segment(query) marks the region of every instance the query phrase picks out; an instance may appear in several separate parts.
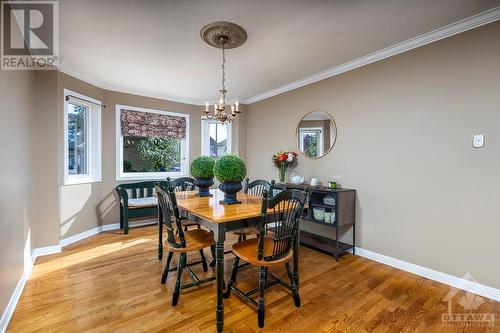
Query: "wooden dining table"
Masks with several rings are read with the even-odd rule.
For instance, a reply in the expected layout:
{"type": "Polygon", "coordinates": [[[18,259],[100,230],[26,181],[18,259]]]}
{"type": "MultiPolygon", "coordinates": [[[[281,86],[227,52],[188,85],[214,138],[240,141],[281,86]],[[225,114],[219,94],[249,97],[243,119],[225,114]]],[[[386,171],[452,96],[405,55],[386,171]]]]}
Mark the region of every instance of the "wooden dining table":
{"type": "MultiPolygon", "coordinates": [[[[224,243],[226,239],[226,233],[246,227],[259,225],[261,215],[262,198],[257,196],[242,193],[238,193],[237,198],[242,203],[229,205],[221,203],[225,194],[218,189],[209,190],[213,196],[209,197],[200,197],[196,195],[197,191],[184,191],[176,192],[177,204],[179,209],[191,220],[196,222],[212,231],[214,235],[215,245],[215,268],[217,292],[216,318],[217,332],[223,332],[224,314],[223,289],[224,287],[224,243]]],[[[297,236],[294,240],[293,275],[298,287],[298,254],[299,240],[297,236]]]]}

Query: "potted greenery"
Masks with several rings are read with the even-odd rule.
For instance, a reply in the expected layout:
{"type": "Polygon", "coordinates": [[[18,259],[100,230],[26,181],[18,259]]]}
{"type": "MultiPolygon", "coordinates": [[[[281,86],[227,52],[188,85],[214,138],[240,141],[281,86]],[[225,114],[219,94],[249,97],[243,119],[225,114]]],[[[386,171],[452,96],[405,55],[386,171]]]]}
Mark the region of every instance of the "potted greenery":
{"type": "Polygon", "coordinates": [[[196,179],[195,184],[199,190],[197,194],[199,196],[213,196],[209,191],[210,187],[214,184],[213,176],[214,178],[214,169],[215,161],[213,158],[206,156],[201,156],[194,159],[191,164],[190,168],[190,172],[195,179],[196,179]]]}
{"type": "Polygon", "coordinates": [[[225,193],[223,203],[228,204],[235,204],[240,203],[237,199],[237,193],[243,188],[241,183],[244,179],[247,173],[245,162],[239,157],[235,155],[226,155],[221,157],[215,162],[214,171],[215,176],[221,183],[218,189],[225,193]]]}

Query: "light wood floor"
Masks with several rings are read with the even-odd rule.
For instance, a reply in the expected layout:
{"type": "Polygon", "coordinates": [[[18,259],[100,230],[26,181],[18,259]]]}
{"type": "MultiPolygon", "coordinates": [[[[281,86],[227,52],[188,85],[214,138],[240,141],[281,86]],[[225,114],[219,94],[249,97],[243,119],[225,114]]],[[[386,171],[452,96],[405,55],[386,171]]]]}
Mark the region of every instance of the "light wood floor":
{"type": "MultiPolygon", "coordinates": [[[[157,236],[155,227],[131,229],[130,235],[122,235],[119,231],[103,233],[65,248],[62,253],[38,259],[11,321],[7,332],[215,332],[215,286],[211,284],[182,291],[177,308],[170,305],[175,273],[171,273],[165,287],[159,283],[163,264],[156,257],[157,236]]],[[[442,323],[441,315],[447,313],[448,305],[444,298],[452,288],[354,255],[344,255],[337,264],[333,258],[301,246],[300,261],[300,291],[303,307],[296,309],[289,292],[278,285],[268,289],[266,293],[266,326],[262,331],[257,328],[256,311],[233,294],[225,302],[225,332],[471,332],[500,332],[500,304],[484,298],[480,307],[472,312],[496,314],[494,328],[449,326],[442,323]]],[[[238,284],[241,288],[252,288],[257,285],[257,271],[250,266],[239,271],[238,284]]],[[[453,313],[466,313],[457,301],[465,292],[459,292],[454,299],[453,313]]],[[[232,256],[226,255],[226,277],[229,273],[232,256]]],[[[194,252],[187,260],[199,260],[198,255],[194,252]]],[[[201,267],[193,267],[202,277],[201,267]]],[[[276,275],[284,276],[284,271],[276,271],[276,275]]]]}

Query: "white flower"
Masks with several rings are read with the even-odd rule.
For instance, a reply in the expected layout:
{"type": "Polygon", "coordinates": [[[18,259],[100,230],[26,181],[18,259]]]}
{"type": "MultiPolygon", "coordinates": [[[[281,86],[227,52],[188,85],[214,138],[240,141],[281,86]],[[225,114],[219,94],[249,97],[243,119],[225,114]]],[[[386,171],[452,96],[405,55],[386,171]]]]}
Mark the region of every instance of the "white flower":
{"type": "Polygon", "coordinates": [[[289,153],[288,154],[287,162],[293,162],[294,157],[293,154],[289,153]]]}

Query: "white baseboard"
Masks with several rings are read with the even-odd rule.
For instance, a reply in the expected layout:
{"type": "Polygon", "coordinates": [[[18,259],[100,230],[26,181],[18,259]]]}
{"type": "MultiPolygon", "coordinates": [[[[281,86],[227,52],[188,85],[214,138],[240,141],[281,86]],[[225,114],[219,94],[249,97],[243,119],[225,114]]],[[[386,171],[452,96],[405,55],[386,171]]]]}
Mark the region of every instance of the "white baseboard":
{"type": "Polygon", "coordinates": [[[119,223],[115,223],[113,224],[108,224],[102,225],[75,235],[69,237],[61,240],[60,242],[60,246],[63,247],[74,243],[87,238],[98,234],[105,231],[115,230],[120,228],[120,227],[119,223]]]}
{"type": "Polygon", "coordinates": [[[31,259],[33,265],[37,257],[42,256],[49,255],[57,253],[59,253],[63,250],[60,244],[56,245],[39,248],[36,248],[32,250],[31,255],[31,259]]]}
{"type": "Polygon", "coordinates": [[[458,277],[417,265],[401,260],[361,248],[356,247],[356,255],[388,265],[423,277],[460,289],[500,302],[500,290],[473,281],[458,277]]]}
{"type": "MultiPolygon", "coordinates": [[[[116,230],[120,229],[120,223],[115,223],[113,224],[107,224],[97,227],[67,238],[61,240],[60,243],[61,248],[79,241],[106,231],[116,230]]],[[[145,220],[138,222],[130,222],[130,228],[143,226],[157,224],[157,220],[145,220]]]]}
{"type": "Polygon", "coordinates": [[[12,295],[2,316],[0,320],[0,333],[5,333],[14,312],[23,290],[27,282],[30,272],[30,271],[23,273],[12,295]]]}

